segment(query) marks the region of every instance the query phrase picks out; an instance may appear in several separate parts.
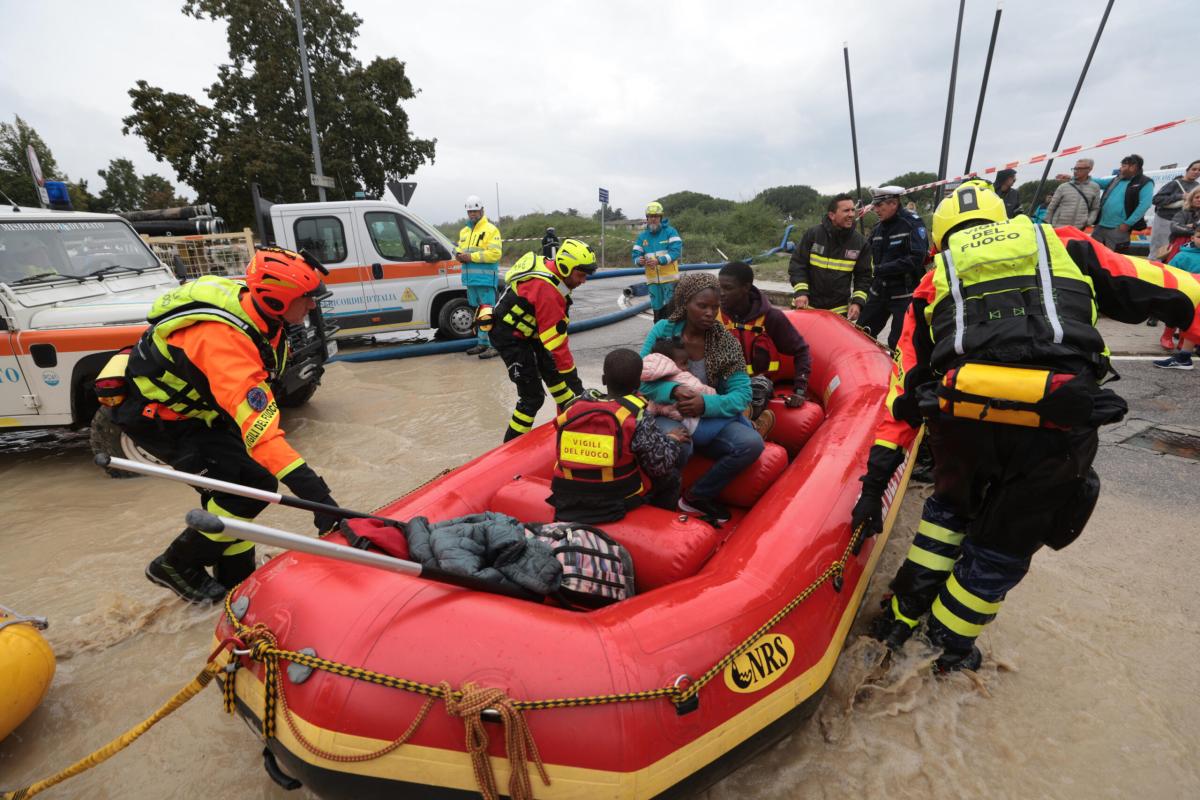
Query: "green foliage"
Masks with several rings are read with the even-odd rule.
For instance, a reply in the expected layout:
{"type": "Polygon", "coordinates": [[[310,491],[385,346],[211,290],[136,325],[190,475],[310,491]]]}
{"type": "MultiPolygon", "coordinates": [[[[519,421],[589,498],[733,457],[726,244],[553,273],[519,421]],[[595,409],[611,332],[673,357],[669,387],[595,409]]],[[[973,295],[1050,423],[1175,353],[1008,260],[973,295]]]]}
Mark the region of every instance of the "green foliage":
{"type": "Polygon", "coordinates": [[[176,207],[189,204],[185,197],[176,194],[176,187],[165,178],[157,174],[144,175],[140,180],[140,209],[155,209],[176,207]]]}
{"type": "MultiPolygon", "coordinates": [[[[608,207],[603,214],[606,221],[618,221],[628,219],[621,208],[616,208],[608,207]]],[[[597,210],[590,216],[593,221],[599,222],[601,218],[601,208],[597,208],[597,210]]]]}
{"type": "Polygon", "coordinates": [[[128,159],[121,158],[111,160],[108,168],[98,170],[98,174],[105,182],[105,188],[100,192],[99,201],[106,210],[117,212],[137,210],[141,208],[141,179],[137,176],[133,163],[128,159]]]}
{"type": "MultiPolygon", "coordinates": [[[[141,136],[152,154],[171,165],[178,179],[196,188],[199,202],[213,202],[234,229],[252,223],[249,183],[259,181],[265,195],[279,201],[315,200],[318,192],[308,184],[313,165],[292,5],[284,0],[184,0],[183,13],[191,17],[225,22],[230,62],[217,68],[217,79],[206,91],[207,105],[187,95],[165,91],[140,79],[130,93],[134,113],[124,119],[124,132],[141,136]]],[[[361,18],[343,10],[340,0],[306,0],[303,19],[324,171],[338,182],[331,199],[349,198],[358,187],[381,196],[387,180],[406,177],[434,157],[436,141],[412,137],[401,101],[412,99],[416,91],[406,75],[403,61],[379,58],[364,66],[352,54],[361,18]]]]}
{"type": "Polygon", "coordinates": [[[804,185],[788,185],[769,188],[759,193],[755,199],[763,202],[777,209],[782,213],[796,217],[810,217],[824,212],[827,199],[810,186],[804,185]]]}
{"type": "Polygon", "coordinates": [[[14,123],[0,122],[0,190],[20,206],[37,207],[40,203],[27,162],[26,147],[32,144],[41,166],[44,177],[51,180],[58,175],[58,166],[49,148],[34,128],[19,116],[14,116],[14,123]]]}
{"type": "Polygon", "coordinates": [[[704,214],[714,214],[728,211],[732,209],[735,202],[692,191],[679,191],[657,199],[663,205],[665,215],[669,217],[675,217],[684,212],[694,210],[704,214]]]}
{"type": "Polygon", "coordinates": [[[1038,199],[1038,203],[1033,203],[1034,196],[1040,181],[1036,180],[1029,181],[1019,184],[1017,188],[1019,194],[1022,212],[1026,212],[1045,202],[1045,196],[1053,193],[1057,187],[1058,183],[1051,175],[1044,185],[1042,193],[1043,197],[1038,199]]]}

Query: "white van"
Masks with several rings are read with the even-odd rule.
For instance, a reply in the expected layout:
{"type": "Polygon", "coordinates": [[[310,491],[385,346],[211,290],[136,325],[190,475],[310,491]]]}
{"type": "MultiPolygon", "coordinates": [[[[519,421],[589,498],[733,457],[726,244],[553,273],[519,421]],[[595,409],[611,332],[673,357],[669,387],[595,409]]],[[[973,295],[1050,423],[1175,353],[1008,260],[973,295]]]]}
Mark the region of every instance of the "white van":
{"type": "Polygon", "coordinates": [[[325,282],[331,294],[321,305],[325,318],[338,327],[335,338],[369,335],[393,331],[435,328],[441,338],[458,339],[473,336],[473,317],[461,279],[461,264],[452,257],[455,247],[435,228],[398,203],[380,200],[359,200],[275,204],[258,199],[260,221],[269,223],[267,239],[287,249],[307,249],[330,270],[325,282]]]}

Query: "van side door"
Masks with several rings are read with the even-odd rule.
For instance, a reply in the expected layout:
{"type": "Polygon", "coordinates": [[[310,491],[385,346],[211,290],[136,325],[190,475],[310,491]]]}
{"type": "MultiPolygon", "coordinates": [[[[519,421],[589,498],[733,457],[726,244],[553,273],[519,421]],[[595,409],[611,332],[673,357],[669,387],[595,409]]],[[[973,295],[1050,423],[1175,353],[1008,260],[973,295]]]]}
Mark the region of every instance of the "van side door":
{"type": "Polygon", "coordinates": [[[369,268],[362,263],[354,233],[354,219],[349,207],[334,209],[310,209],[284,210],[282,220],[287,239],[298,250],[303,248],[318,258],[330,272],[323,280],[331,294],[321,302],[323,315],[339,326],[338,336],[352,335],[364,327],[369,327],[370,310],[366,296],[370,283],[369,268]]]}
{"type": "Polygon", "coordinates": [[[425,261],[422,256],[421,243],[425,233],[409,219],[397,211],[385,208],[359,209],[362,219],[361,231],[365,231],[364,253],[375,259],[371,264],[375,281],[375,293],[382,302],[381,314],[384,320],[383,325],[392,329],[433,327],[437,321],[429,319],[430,300],[445,281],[444,270],[439,270],[439,264],[425,261]]]}

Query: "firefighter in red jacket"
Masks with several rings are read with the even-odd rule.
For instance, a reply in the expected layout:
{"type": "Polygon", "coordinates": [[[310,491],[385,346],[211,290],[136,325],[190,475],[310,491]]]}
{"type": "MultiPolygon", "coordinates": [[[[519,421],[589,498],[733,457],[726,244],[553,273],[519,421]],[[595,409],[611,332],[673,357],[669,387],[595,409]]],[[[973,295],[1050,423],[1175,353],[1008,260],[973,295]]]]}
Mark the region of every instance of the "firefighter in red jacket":
{"type": "Polygon", "coordinates": [[[522,257],[505,276],[506,288],[492,313],[491,341],[506,365],[509,378],[517,387],[518,399],[504,438],[508,441],[530,430],[544,399],[543,382],[560,410],[583,391],[568,341],[570,293],[597,270],[595,254],[588,245],[576,239],[565,239],[558,248],[555,260],[546,259],[531,252],[522,257]]]}
{"type": "Polygon", "coordinates": [[[929,640],[944,651],[936,663],[937,670],[975,669],[983,660],[975,640],[1028,570],[1033,554],[1045,544],[1057,550],[1071,543],[1082,531],[1099,495],[1099,478],[1092,466],[1098,445],[1097,426],[1120,420],[1128,409],[1121,397],[1099,385],[1109,372],[1108,350],[1093,323],[1098,312],[1130,324],[1152,315],[1200,340],[1200,278],[1159,264],[1120,255],[1096,244],[1076,229],[1037,225],[1023,215],[1009,220],[1002,200],[983,182],[969,181],[938,205],[932,231],[939,253],[918,287],[905,317],[885,405],[888,412],[870,452],[862,493],[852,515],[852,526],[868,537],[882,530],[882,494],[922,421],[926,425],[934,459],[934,492],[926,502],[915,539],[891,585],[893,592],[870,632],[894,649],[903,644],[926,614],[929,640]]]}
{"type": "MultiPolygon", "coordinates": [[[[285,439],[270,381],[284,368],[287,354],[286,324],[301,323],[324,292],[323,266],[306,254],[274,248],[258,249],[249,265],[244,283],[209,275],[168,292],[156,301],[147,318],[152,323],[129,355],[125,373],[128,394],[114,410],[114,420],[135,443],[177,469],[273,492],[280,481],[303,499],[335,505],[327,485],[285,439]]],[[[255,570],[254,544],[221,534],[202,533],[189,526],[146,569],[147,578],[193,603],[214,602],[255,570]]],[[[248,520],[258,515],[268,503],[222,492],[200,491],[205,508],[212,513],[248,520]]],[[[336,520],[322,514],[313,518],[319,532],[330,529],[336,520]]]]}

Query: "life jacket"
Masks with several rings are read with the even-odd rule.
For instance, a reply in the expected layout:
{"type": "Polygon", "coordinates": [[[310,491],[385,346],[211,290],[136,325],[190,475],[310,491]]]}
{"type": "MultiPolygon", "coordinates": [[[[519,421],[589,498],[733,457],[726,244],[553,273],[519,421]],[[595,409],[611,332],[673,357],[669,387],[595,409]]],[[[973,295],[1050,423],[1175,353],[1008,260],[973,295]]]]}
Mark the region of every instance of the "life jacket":
{"type": "Polygon", "coordinates": [[[646,406],[646,400],[635,394],[612,399],[578,399],[557,417],[557,460],[553,471],[552,490],[557,491],[586,489],[589,494],[602,495],[606,498],[623,498],[643,494],[647,486],[632,450],[634,432],[646,406]]]}
{"type": "Polygon", "coordinates": [[[776,372],[780,369],[780,354],[774,342],[766,331],[766,313],[748,322],[736,322],[725,314],[722,310],[718,310],[718,320],[739,342],[743,351],[747,372],[751,375],[776,372]],[[766,370],[756,371],[754,365],[754,355],[759,352],[766,352],[766,370]]]}
{"type": "Polygon", "coordinates": [[[1095,325],[1097,312],[1092,281],[1076,265],[1051,227],[1032,223],[1026,216],[972,227],[951,235],[946,249],[937,255],[933,268],[934,296],[923,312],[933,340],[931,367],[941,375],[969,360],[1006,364],[1020,364],[1077,370],[1090,366],[1098,380],[1108,373],[1108,351],[1095,325]]]}
{"type": "Polygon", "coordinates": [[[280,332],[277,345],[273,346],[241,305],[240,294],[246,287],[244,283],[217,276],[207,275],[170,291],[157,299],[146,318],[152,324],[142,335],[130,354],[126,373],[133,381],[138,393],[149,403],[157,403],[175,416],[199,419],[210,425],[223,412],[209,390],[209,378],[193,365],[181,349],[168,344],[167,340],[175,331],[200,322],[219,322],[237,330],[253,342],[271,381],[285,368],[288,338],[280,332]]]}
{"type": "MultiPolygon", "coordinates": [[[[504,275],[505,288],[493,311],[493,320],[510,327],[520,338],[534,338],[538,331],[535,307],[527,299],[521,296],[519,286],[527,281],[538,280],[548,283],[565,297],[568,309],[571,302],[569,289],[559,276],[552,272],[547,260],[531,251],[516,262],[504,275]]],[[[565,314],[561,326],[564,332],[570,320],[565,314]]]]}

